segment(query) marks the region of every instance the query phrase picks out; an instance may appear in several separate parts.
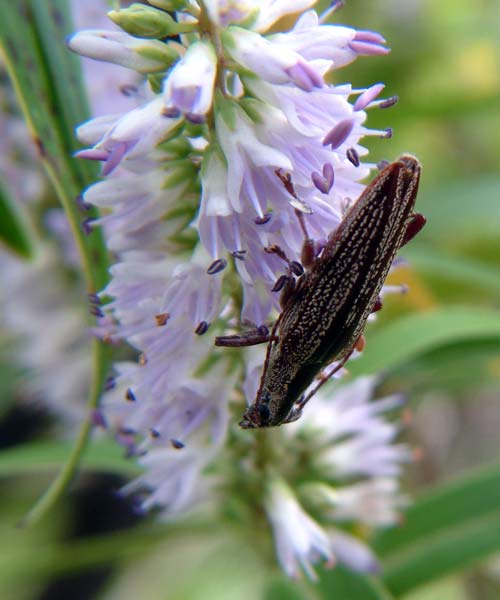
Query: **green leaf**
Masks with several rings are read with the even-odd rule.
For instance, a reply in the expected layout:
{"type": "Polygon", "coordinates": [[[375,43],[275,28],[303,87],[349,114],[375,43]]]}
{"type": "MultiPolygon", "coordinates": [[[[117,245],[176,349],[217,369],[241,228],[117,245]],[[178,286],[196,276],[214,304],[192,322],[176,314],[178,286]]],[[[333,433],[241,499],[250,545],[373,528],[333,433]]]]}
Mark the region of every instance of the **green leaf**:
{"type": "Polygon", "coordinates": [[[337,565],[334,569],[328,570],[322,570],[318,589],[320,596],[326,600],[336,599],[349,600],[390,600],[392,597],[390,592],[384,588],[383,584],[371,577],[368,577],[351,571],[341,565],[337,565]]]}
{"type": "Polygon", "coordinates": [[[374,540],[374,548],[384,564],[384,581],[393,594],[398,596],[430,581],[468,567],[491,553],[500,551],[500,464],[474,473],[434,489],[408,509],[403,524],[385,531],[374,540]]]}
{"type": "Polygon", "coordinates": [[[429,239],[441,242],[445,240],[453,242],[460,241],[462,237],[470,235],[492,237],[498,240],[498,230],[500,226],[500,206],[498,199],[500,192],[500,177],[489,175],[474,179],[465,179],[451,181],[441,185],[432,187],[424,186],[418,198],[418,210],[428,217],[427,225],[419,235],[419,242],[429,239]]]}
{"type": "MultiPolygon", "coordinates": [[[[71,448],[71,444],[64,442],[45,441],[21,445],[0,452],[0,476],[7,476],[30,475],[42,472],[51,474],[61,468],[65,461],[71,448]]],[[[124,458],[124,450],[117,443],[109,441],[101,441],[90,444],[81,465],[85,470],[119,473],[125,476],[133,476],[138,474],[142,471],[135,461],[124,458]]]]}
{"type": "Polygon", "coordinates": [[[500,341],[500,315],[497,311],[467,307],[449,307],[426,312],[410,314],[388,324],[379,330],[367,331],[367,344],[362,356],[358,359],[349,362],[349,370],[354,376],[364,373],[373,373],[398,367],[417,357],[437,348],[460,342],[466,342],[482,340],[491,340],[500,341]]]}
{"type": "Polygon", "coordinates": [[[476,292],[477,287],[496,295],[500,295],[500,279],[498,275],[498,270],[480,261],[463,256],[454,256],[445,254],[441,249],[433,248],[428,246],[420,247],[415,246],[404,250],[404,256],[409,260],[412,267],[445,281],[454,281],[468,285],[476,292]]]}
{"type": "Polygon", "coordinates": [[[29,259],[33,257],[34,251],[34,247],[31,241],[31,235],[27,220],[14,200],[5,188],[0,180],[0,242],[4,244],[8,249],[25,259],[29,259]]]}

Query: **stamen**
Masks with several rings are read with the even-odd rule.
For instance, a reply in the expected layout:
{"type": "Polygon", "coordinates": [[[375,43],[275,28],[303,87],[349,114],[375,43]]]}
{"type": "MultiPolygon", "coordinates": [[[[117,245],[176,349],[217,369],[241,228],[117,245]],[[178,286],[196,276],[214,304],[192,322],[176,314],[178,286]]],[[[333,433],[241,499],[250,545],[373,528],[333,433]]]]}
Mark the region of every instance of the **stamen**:
{"type": "Polygon", "coordinates": [[[166,312],[155,315],[156,324],[159,326],[163,326],[167,324],[168,320],[170,317],[170,313],[166,312]]]}
{"type": "Polygon", "coordinates": [[[375,84],[364,91],[357,99],[353,106],[353,111],[360,111],[365,109],[382,91],[386,86],[383,84],[379,83],[375,84]]]}
{"type": "Polygon", "coordinates": [[[346,154],[347,159],[356,167],[359,167],[360,163],[360,158],[358,153],[355,149],[355,148],[352,147],[347,149],[346,154]]]}
{"type": "Polygon", "coordinates": [[[389,108],[393,106],[399,101],[399,97],[396,95],[393,96],[388,98],[380,102],[379,106],[382,110],[383,109],[389,108]]]}
{"type": "Polygon", "coordinates": [[[232,256],[236,259],[241,260],[245,260],[245,256],[247,252],[246,250],[237,250],[232,252],[232,256]]]}
{"type": "Polygon", "coordinates": [[[183,449],[185,446],[185,444],[178,440],[173,438],[172,437],[169,441],[174,449],[183,449]]]}
{"type": "Polygon", "coordinates": [[[93,225],[94,219],[92,218],[88,218],[84,220],[83,220],[81,224],[82,229],[85,235],[89,235],[92,233],[93,229],[93,225]]]}
{"type": "Polygon", "coordinates": [[[345,119],[336,124],[326,135],[323,140],[322,145],[325,146],[330,145],[333,150],[337,148],[344,143],[351,133],[354,127],[354,119],[345,119]]]}
{"type": "Polygon", "coordinates": [[[272,289],[270,290],[273,292],[280,292],[288,281],[289,281],[290,277],[287,275],[281,275],[276,281],[272,289]]]}
{"type": "Polygon", "coordinates": [[[266,224],[267,223],[271,220],[272,216],[272,214],[271,212],[267,212],[261,217],[256,217],[254,220],[255,224],[260,225],[266,224]]]}
{"type": "Polygon", "coordinates": [[[207,270],[207,274],[212,275],[220,272],[220,271],[224,270],[227,265],[227,261],[223,258],[219,259],[218,259],[211,263],[207,270]]]}
{"type": "Polygon", "coordinates": [[[208,331],[209,327],[209,323],[205,321],[201,321],[197,326],[194,331],[194,333],[198,335],[202,335],[206,333],[208,331]]]}

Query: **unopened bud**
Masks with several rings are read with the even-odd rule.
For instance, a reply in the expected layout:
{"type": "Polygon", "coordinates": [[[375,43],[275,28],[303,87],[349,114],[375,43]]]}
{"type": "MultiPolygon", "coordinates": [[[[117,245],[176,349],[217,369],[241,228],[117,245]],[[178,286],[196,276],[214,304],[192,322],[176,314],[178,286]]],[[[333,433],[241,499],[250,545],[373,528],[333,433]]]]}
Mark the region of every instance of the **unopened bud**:
{"type": "Polygon", "coordinates": [[[144,38],[163,38],[173,36],[193,30],[196,24],[190,23],[177,23],[168,13],[146,5],[135,3],[126,8],[118,10],[113,10],[107,13],[110,19],[129,34],[144,38]]]}

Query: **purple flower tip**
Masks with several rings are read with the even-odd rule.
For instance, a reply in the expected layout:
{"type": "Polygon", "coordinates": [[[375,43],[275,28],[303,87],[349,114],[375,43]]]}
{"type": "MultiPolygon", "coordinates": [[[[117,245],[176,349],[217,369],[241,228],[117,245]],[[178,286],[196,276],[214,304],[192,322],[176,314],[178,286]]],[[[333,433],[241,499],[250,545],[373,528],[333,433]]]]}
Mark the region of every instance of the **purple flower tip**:
{"type": "Polygon", "coordinates": [[[344,119],[336,124],[335,127],[330,130],[325,137],[322,142],[323,146],[330,145],[332,149],[336,149],[344,143],[351,133],[354,127],[354,121],[351,119],[344,119]]]}

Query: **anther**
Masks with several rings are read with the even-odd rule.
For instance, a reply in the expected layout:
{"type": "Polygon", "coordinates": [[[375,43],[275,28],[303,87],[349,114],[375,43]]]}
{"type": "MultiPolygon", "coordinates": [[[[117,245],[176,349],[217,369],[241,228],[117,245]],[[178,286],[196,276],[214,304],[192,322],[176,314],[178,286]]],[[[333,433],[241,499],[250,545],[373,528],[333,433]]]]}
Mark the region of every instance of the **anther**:
{"type": "Polygon", "coordinates": [[[137,95],[138,93],[138,87],[132,84],[124,84],[119,87],[119,89],[122,94],[123,95],[127,97],[132,97],[137,95]]]}
{"type": "Polygon", "coordinates": [[[380,102],[379,106],[382,110],[383,109],[389,108],[393,106],[399,101],[399,97],[396,95],[393,96],[388,98],[380,102]]]}
{"type": "Polygon", "coordinates": [[[330,145],[333,150],[337,148],[343,144],[347,139],[351,133],[354,127],[354,119],[344,119],[338,123],[327,133],[322,142],[322,146],[326,146],[330,145]]]}
{"type": "Polygon", "coordinates": [[[288,275],[281,275],[276,281],[272,289],[270,290],[273,292],[280,292],[283,288],[290,278],[288,275]]]}
{"type": "Polygon", "coordinates": [[[269,328],[265,325],[263,324],[258,327],[257,330],[259,334],[260,335],[264,336],[268,336],[269,334],[269,328]]]}
{"type": "Polygon", "coordinates": [[[384,160],[379,161],[376,166],[379,171],[381,171],[390,164],[389,161],[384,159],[384,160]]]}
{"type": "Polygon", "coordinates": [[[304,268],[300,262],[296,261],[292,261],[289,263],[289,267],[292,273],[298,277],[302,276],[304,273],[304,268]]]}
{"type": "Polygon", "coordinates": [[[170,314],[167,312],[163,313],[162,313],[155,315],[156,324],[159,326],[163,326],[167,324],[169,317],[170,319],[170,314]]]}
{"type": "Polygon", "coordinates": [[[202,335],[206,333],[209,327],[209,323],[205,321],[201,321],[197,326],[194,331],[194,333],[198,335],[202,335]]]}
{"type": "Polygon", "coordinates": [[[91,210],[92,206],[90,203],[86,202],[85,201],[82,194],[79,194],[76,199],[76,203],[79,208],[84,211],[88,211],[91,210]]]}
{"type": "Polygon", "coordinates": [[[106,378],[104,385],[104,391],[109,391],[115,388],[116,384],[116,382],[115,377],[111,375],[106,378]]]}
{"type": "Polygon", "coordinates": [[[99,305],[100,303],[101,305],[101,301],[99,297],[96,293],[89,293],[88,295],[88,299],[90,303],[99,305]]]}
{"type": "Polygon", "coordinates": [[[240,260],[244,260],[247,252],[246,250],[237,250],[232,252],[232,256],[236,259],[240,260]]]}
{"type": "Polygon", "coordinates": [[[134,402],[136,401],[136,397],[134,393],[130,387],[126,389],[125,398],[127,401],[134,402]]]}
{"type": "Polygon", "coordinates": [[[178,440],[173,438],[172,437],[169,441],[174,449],[183,449],[185,446],[185,444],[178,440]]]}
{"type": "Polygon", "coordinates": [[[211,263],[207,270],[207,274],[212,275],[218,273],[223,270],[224,270],[227,265],[227,261],[223,258],[221,258],[216,260],[211,263]]]}
{"type": "Polygon", "coordinates": [[[85,235],[89,235],[91,234],[93,230],[93,226],[92,226],[94,219],[92,218],[87,218],[82,221],[81,226],[83,231],[85,235]]]}
{"type": "Polygon", "coordinates": [[[157,439],[161,436],[160,432],[157,430],[153,428],[151,429],[150,430],[150,434],[152,438],[157,439]]]}
{"type": "Polygon", "coordinates": [[[102,311],[99,307],[95,305],[91,305],[89,308],[89,313],[94,316],[99,317],[104,317],[104,313],[102,311]]]}
{"type": "Polygon", "coordinates": [[[272,216],[272,214],[271,212],[267,212],[261,217],[256,217],[254,220],[255,224],[260,225],[266,224],[267,223],[271,220],[272,216]]]}
{"type": "Polygon", "coordinates": [[[383,132],[382,138],[387,139],[391,139],[393,136],[393,129],[391,128],[387,128],[384,133],[383,132]]]}
{"type": "Polygon", "coordinates": [[[356,167],[359,167],[360,163],[359,153],[352,147],[347,149],[346,154],[347,159],[356,167]]]}

